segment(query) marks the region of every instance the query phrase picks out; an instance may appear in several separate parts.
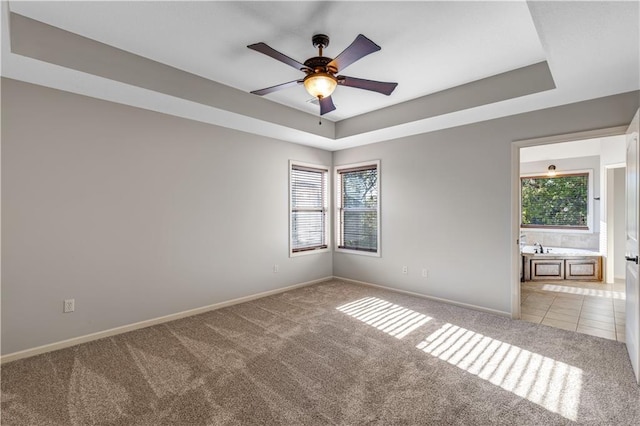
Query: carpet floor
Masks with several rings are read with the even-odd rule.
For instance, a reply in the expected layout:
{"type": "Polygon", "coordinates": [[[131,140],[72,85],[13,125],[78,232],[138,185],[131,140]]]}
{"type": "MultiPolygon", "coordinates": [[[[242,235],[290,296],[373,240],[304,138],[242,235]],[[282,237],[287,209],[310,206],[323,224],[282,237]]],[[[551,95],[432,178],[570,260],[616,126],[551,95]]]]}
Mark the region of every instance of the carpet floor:
{"type": "Polygon", "coordinates": [[[1,425],[427,425],[554,425],[559,424],[640,425],[640,389],[634,381],[624,343],[506,318],[379,289],[334,280],[155,326],[2,365],[1,425]]]}

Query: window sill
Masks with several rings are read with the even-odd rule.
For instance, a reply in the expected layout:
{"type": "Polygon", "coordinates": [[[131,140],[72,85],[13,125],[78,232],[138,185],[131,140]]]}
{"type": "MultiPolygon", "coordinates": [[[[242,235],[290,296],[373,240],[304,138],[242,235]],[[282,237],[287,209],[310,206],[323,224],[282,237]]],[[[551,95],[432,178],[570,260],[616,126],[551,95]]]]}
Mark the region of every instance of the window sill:
{"type": "Polygon", "coordinates": [[[377,252],[373,252],[356,250],[340,248],[336,248],[334,251],[337,253],[341,253],[358,255],[372,257],[381,257],[379,249],[377,252]]]}
{"type": "Polygon", "coordinates": [[[310,255],[325,253],[331,252],[331,248],[324,248],[322,249],[307,250],[295,252],[290,251],[289,256],[291,258],[310,255]]]}

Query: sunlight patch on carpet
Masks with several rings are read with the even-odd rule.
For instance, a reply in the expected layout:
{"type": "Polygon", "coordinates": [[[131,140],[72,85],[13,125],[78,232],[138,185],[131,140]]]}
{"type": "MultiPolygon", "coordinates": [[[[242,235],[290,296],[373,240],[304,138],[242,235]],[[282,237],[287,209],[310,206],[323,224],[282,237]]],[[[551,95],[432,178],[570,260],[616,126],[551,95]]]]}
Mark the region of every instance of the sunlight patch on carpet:
{"type": "Polygon", "coordinates": [[[431,320],[432,318],[425,315],[381,299],[373,297],[368,297],[337,307],[336,309],[346,314],[378,329],[396,338],[401,339],[419,327],[431,320]]]}
{"type": "Polygon", "coordinates": [[[581,288],[551,284],[544,284],[541,289],[547,291],[559,292],[564,293],[582,295],[616,299],[625,300],[626,298],[625,292],[603,290],[595,289],[581,288]]]}
{"type": "Polygon", "coordinates": [[[577,420],[582,384],[582,369],[567,364],[451,324],[447,323],[416,346],[423,351],[460,368],[506,390],[537,404],[572,421],[577,420]]]}

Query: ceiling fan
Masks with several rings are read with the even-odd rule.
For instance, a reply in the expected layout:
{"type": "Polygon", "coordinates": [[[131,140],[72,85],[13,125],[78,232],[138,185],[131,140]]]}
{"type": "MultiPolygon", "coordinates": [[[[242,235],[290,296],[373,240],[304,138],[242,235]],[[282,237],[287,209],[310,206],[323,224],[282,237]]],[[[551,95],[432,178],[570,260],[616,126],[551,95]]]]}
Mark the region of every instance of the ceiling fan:
{"type": "Polygon", "coordinates": [[[335,59],[323,56],[323,49],[329,45],[329,36],[322,34],[317,34],[312,37],[313,46],[319,49],[318,56],[307,59],[303,64],[279,52],[262,42],[246,46],[249,48],[264,54],[304,72],[306,75],[303,79],[291,81],[259,90],[250,93],[262,96],[280,90],[301,84],[305,86],[308,93],[319,100],[321,116],[336,109],[330,96],[338,85],[352,87],[390,95],[396,87],[397,83],[373,81],[336,74],[363,57],[382,48],[361,34],[343,51],[335,59]]]}

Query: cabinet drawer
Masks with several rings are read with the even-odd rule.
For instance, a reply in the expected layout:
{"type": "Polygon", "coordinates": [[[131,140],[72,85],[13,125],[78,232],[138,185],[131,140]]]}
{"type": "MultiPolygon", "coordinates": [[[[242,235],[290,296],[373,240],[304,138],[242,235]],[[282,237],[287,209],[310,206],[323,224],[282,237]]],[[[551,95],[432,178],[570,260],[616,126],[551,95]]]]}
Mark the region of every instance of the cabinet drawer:
{"type": "Polygon", "coordinates": [[[593,258],[591,259],[569,259],[565,260],[566,274],[565,279],[570,280],[600,280],[601,278],[600,258],[593,258]]]}
{"type": "Polygon", "coordinates": [[[560,279],[564,279],[564,261],[561,259],[531,259],[531,280],[539,280],[560,279]]]}

